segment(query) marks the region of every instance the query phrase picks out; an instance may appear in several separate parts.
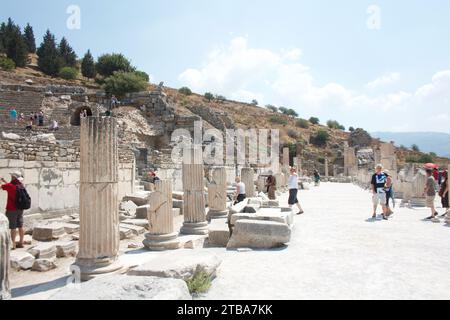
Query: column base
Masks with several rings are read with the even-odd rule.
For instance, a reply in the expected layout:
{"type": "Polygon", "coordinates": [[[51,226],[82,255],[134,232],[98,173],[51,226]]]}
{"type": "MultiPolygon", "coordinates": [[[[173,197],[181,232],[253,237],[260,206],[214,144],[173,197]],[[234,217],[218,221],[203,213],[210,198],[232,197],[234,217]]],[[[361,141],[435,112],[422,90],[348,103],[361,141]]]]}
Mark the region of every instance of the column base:
{"type": "Polygon", "coordinates": [[[209,222],[213,219],[227,218],[229,213],[229,210],[217,211],[219,210],[209,210],[206,217],[209,222]]]}
{"type": "Polygon", "coordinates": [[[209,232],[208,225],[208,221],[203,221],[205,222],[192,223],[184,222],[184,223],[180,231],[181,234],[188,235],[207,235],[209,232]]]}
{"type": "Polygon", "coordinates": [[[102,276],[113,273],[118,273],[123,269],[123,265],[119,262],[117,258],[116,259],[108,258],[103,259],[77,259],[73,265],[80,268],[80,272],[79,276],[81,281],[88,281],[100,276],[102,276]]]}
{"type": "Polygon", "coordinates": [[[181,244],[178,238],[178,233],[167,234],[165,235],[153,235],[149,233],[145,234],[146,239],[142,241],[144,245],[147,250],[154,251],[175,250],[180,248],[181,244]]]}

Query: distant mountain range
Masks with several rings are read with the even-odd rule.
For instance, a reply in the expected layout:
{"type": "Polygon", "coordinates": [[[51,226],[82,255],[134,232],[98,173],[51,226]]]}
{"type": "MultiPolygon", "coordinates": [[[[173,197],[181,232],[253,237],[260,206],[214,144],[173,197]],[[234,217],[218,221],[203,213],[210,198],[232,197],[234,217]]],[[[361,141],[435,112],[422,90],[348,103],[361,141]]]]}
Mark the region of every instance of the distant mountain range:
{"type": "Polygon", "coordinates": [[[420,151],[428,153],[433,152],[437,154],[438,156],[450,158],[450,134],[445,133],[433,132],[371,132],[372,137],[381,139],[383,141],[387,142],[394,141],[396,146],[400,146],[402,145],[409,148],[415,143],[420,149],[420,151]]]}

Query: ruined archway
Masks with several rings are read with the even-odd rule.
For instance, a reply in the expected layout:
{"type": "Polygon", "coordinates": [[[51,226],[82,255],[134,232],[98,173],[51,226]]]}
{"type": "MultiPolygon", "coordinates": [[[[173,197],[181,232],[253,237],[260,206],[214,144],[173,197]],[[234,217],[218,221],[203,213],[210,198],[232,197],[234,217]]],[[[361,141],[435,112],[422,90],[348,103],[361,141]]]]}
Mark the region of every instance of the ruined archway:
{"type": "Polygon", "coordinates": [[[70,120],[70,124],[73,126],[80,126],[81,124],[81,115],[86,109],[87,116],[91,116],[93,115],[92,111],[89,107],[85,106],[81,107],[78,107],[73,113],[70,120]]]}

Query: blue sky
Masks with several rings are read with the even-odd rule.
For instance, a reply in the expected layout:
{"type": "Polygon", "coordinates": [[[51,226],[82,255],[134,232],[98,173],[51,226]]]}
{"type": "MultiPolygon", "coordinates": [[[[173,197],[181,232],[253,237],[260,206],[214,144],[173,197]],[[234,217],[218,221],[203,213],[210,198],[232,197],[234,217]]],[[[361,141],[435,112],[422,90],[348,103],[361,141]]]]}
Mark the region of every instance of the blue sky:
{"type": "Polygon", "coordinates": [[[318,116],[322,120],[335,119],[347,126],[363,127],[371,131],[389,130],[396,131],[437,131],[450,132],[450,2],[445,0],[411,1],[319,0],[314,1],[284,0],[277,1],[257,0],[188,0],[118,1],[114,0],[76,1],[45,0],[39,1],[1,1],[0,21],[11,17],[21,25],[31,22],[39,43],[47,27],[60,38],[65,35],[81,57],[89,47],[95,56],[109,52],[120,52],[131,58],[134,64],[151,75],[153,82],[163,81],[173,87],[188,86],[200,93],[211,91],[234,99],[248,101],[255,98],[263,105],[269,103],[296,109],[302,117],[318,116]],[[67,29],[66,22],[70,15],[65,12],[70,5],[78,5],[81,11],[81,28],[76,30],[67,29]],[[379,30],[370,29],[366,23],[373,18],[379,21],[379,30]],[[367,11],[374,4],[379,13],[377,17],[367,11]]]}

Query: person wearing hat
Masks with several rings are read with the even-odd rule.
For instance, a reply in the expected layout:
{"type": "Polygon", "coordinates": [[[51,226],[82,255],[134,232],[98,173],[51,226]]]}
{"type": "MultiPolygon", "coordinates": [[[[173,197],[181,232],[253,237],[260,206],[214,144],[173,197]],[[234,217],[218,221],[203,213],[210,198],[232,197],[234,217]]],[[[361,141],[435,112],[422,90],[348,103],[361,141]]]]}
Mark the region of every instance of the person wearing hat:
{"type": "Polygon", "coordinates": [[[273,174],[273,171],[269,171],[269,175],[266,180],[266,185],[268,196],[270,200],[276,200],[276,179],[273,174]]]}
{"type": "Polygon", "coordinates": [[[6,215],[9,221],[9,225],[13,246],[13,250],[17,248],[23,248],[24,239],[23,218],[23,210],[19,210],[16,205],[17,187],[22,185],[22,181],[23,179],[20,171],[10,173],[11,177],[11,182],[8,183],[4,178],[0,178],[0,188],[7,192],[6,215]],[[15,243],[17,228],[19,231],[19,235],[20,239],[18,244],[15,243]]]}
{"type": "Polygon", "coordinates": [[[373,196],[372,195],[373,209],[373,214],[372,219],[376,219],[377,215],[376,212],[378,205],[381,205],[383,212],[382,216],[383,220],[388,220],[388,216],[387,203],[386,189],[387,175],[383,171],[384,167],[380,164],[378,164],[375,169],[376,171],[372,176],[371,181],[371,185],[373,196]]]}

